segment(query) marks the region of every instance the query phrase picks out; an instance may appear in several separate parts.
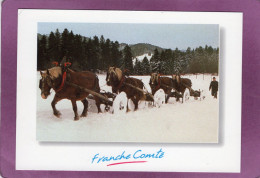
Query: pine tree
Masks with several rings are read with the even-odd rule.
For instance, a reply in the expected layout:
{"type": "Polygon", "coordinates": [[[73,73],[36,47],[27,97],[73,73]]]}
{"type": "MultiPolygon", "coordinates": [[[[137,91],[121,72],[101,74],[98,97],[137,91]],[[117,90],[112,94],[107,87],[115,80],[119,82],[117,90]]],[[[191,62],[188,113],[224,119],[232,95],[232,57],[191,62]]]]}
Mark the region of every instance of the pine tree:
{"type": "Polygon", "coordinates": [[[70,44],[69,39],[69,33],[68,29],[65,28],[62,34],[61,39],[61,55],[62,57],[67,56],[68,56],[68,53],[70,49],[68,48],[70,47],[69,42],[70,44]]]}
{"type": "Polygon", "coordinates": [[[37,67],[38,70],[43,70],[47,69],[49,62],[50,62],[48,58],[47,47],[47,39],[46,35],[43,35],[41,39],[42,40],[36,40],[38,41],[37,56],[38,60],[37,67]]]}
{"type": "Polygon", "coordinates": [[[60,61],[61,57],[62,59],[61,52],[61,37],[60,33],[58,29],[57,28],[54,35],[55,35],[54,53],[54,57],[55,61],[60,61]]]}
{"type": "Polygon", "coordinates": [[[101,69],[102,66],[101,65],[102,60],[101,57],[101,51],[99,38],[96,36],[95,35],[92,41],[91,38],[88,42],[88,47],[90,51],[89,54],[90,52],[89,59],[90,64],[89,68],[90,67],[92,71],[96,71],[96,69],[101,69]]]}
{"type": "Polygon", "coordinates": [[[142,66],[140,61],[136,60],[135,63],[134,70],[134,74],[139,75],[143,75],[143,71],[142,66]]]}
{"type": "Polygon", "coordinates": [[[80,66],[75,66],[79,69],[83,71],[86,66],[86,64],[84,60],[82,59],[84,58],[83,45],[82,40],[83,42],[81,35],[75,35],[73,38],[73,47],[70,53],[71,55],[71,57],[73,61],[70,62],[78,62],[76,63],[80,66]]]}
{"type": "Polygon", "coordinates": [[[71,57],[71,58],[75,55],[74,52],[76,50],[76,46],[74,45],[75,43],[75,37],[73,31],[71,30],[68,36],[67,51],[68,52],[67,57],[71,57]]]}
{"type": "Polygon", "coordinates": [[[49,56],[51,61],[55,61],[56,59],[55,60],[56,54],[56,49],[57,51],[56,44],[56,40],[55,36],[53,32],[51,32],[48,39],[48,50],[49,56]]]}
{"type": "Polygon", "coordinates": [[[123,51],[123,64],[122,68],[125,69],[129,70],[130,74],[134,73],[133,72],[133,64],[132,60],[133,56],[132,55],[131,48],[127,45],[126,45],[123,51]]]}
{"type": "Polygon", "coordinates": [[[149,75],[150,73],[150,64],[147,57],[145,56],[143,60],[142,61],[141,65],[142,69],[144,75],[149,75]]]}
{"type": "Polygon", "coordinates": [[[116,42],[112,42],[111,45],[111,61],[110,66],[114,66],[119,67],[120,62],[121,58],[122,57],[120,52],[119,49],[119,45],[118,41],[114,41],[116,42]]]}
{"type": "Polygon", "coordinates": [[[103,50],[103,56],[104,54],[103,58],[104,62],[104,68],[102,69],[106,70],[108,67],[112,66],[111,53],[111,47],[110,40],[108,39],[106,39],[103,50]]]}
{"type": "Polygon", "coordinates": [[[174,64],[174,62],[173,53],[171,49],[166,49],[165,52],[165,58],[164,62],[165,60],[164,66],[165,74],[173,74],[174,64]]]}
{"type": "Polygon", "coordinates": [[[160,68],[159,73],[164,74],[168,73],[167,72],[167,64],[166,60],[167,62],[166,56],[166,52],[163,50],[160,55],[160,68]]]}
{"type": "Polygon", "coordinates": [[[173,53],[174,59],[174,68],[173,72],[174,74],[178,74],[182,73],[183,66],[184,60],[184,58],[182,52],[177,48],[176,48],[173,53]]]}
{"type": "Polygon", "coordinates": [[[152,57],[150,61],[151,71],[152,72],[160,72],[161,65],[160,60],[158,49],[156,48],[154,51],[154,55],[152,57]]]}
{"type": "Polygon", "coordinates": [[[86,63],[85,61],[87,68],[86,66],[87,70],[92,70],[94,69],[99,65],[95,62],[97,61],[96,58],[95,46],[93,41],[90,37],[90,40],[89,38],[86,44],[86,57],[87,55],[86,59],[87,57],[86,63]]]}

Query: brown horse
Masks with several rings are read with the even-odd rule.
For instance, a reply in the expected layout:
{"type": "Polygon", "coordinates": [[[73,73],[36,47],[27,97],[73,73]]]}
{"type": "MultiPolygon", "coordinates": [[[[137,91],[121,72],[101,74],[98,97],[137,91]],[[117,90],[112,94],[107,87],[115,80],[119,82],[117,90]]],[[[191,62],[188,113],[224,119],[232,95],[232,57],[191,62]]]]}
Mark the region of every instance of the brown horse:
{"type": "MultiPolygon", "coordinates": [[[[76,88],[67,84],[66,81],[68,81],[72,83],[80,86],[94,91],[98,93],[100,92],[99,81],[97,77],[94,73],[88,71],[80,72],[75,72],[67,68],[66,73],[62,73],[62,67],[54,67],[49,69],[45,72],[40,72],[41,74],[40,84],[39,88],[41,89],[41,95],[44,100],[50,95],[50,91],[52,88],[55,92],[55,95],[51,105],[53,109],[53,113],[56,117],[60,117],[61,113],[57,110],[55,106],[59,101],[63,99],[67,99],[71,100],[72,105],[73,109],[75,115],[74,120],[79,120],[77,109],[76,101],[80,101],[83,103],[84,107],[81,117],[86,117],[88,108],[88,102],[85,98],[90,94],[78,88],[76,88]]],[[[98,112],[101,112],[100,105],[100,99],[94,96],[98,110],[98,112]]]]}
{"type": "MultiPolygon", "coordinates": [[[[173,86],[176,90],[182,94],[182,98],[183,96],[183,95],[187,87],[190,91],[190,89],[192,85],[192,83],[190,79],[186,78],[181,78],[181,76],[179,75],[172,75],[173,82],[173,86]]],[[[179,99],[179,97],[177,97],[177,102],[179,99]]]]}
{"type": "Polygon", "coordinates": [[[163,77],[161,76],[157,73],[152,73],[151,76],[149,83],[152,91],[153,96],[155,94],[157,90],[162,89],[163,89],[166,95],[166,99],[165,102],[167,103],[170,96],[172,96],[172,88],[174,84],[172,79],[168,77],[163,77]]]}
{"type": "Polygon", "coordinates": [[[109,67],[106,78],[107,85],[112,87],[113,94],[114,93],[118,93],[122,92],[122,91],[126,93],[127,97],[127,98],[132,100],[135,106],[135,110],[139,109],[138,108],[138,102],[141,100],[145,100],[145,96],[144,93],[138,90],[133,88],[128,85],[125,84],[131,84],[131,85],[137,88],[142,89],[144,88],[144,85],[142,81],[138,79],[129,77],[126,77],[120,69],[115,67],[109,67]]]}

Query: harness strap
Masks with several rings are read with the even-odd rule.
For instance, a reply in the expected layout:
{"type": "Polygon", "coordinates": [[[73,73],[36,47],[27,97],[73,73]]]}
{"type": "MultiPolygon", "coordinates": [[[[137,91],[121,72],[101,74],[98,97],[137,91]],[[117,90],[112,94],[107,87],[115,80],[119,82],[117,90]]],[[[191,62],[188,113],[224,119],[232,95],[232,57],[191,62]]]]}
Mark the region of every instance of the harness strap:
{"type": "Polygon", "coordinates": [[[62,76],[62,82],[58,89],[54,91],[58,92],[62,90],[64,86],[66,80],[66,76],[67,72],[65,71],[62,76]]]}
{"type": "Polygon", "coordinates": [[[159,75],[158,80],[158,84],[155,89],[156,90],[158,90],[159,89],[161,85],[161,80],[159,75]]]}
{"type": "Polygon", "coordinates": [[[125,77],[123,75],[122,79],[121,79],[119,84],[116,88],[116,90],[118,90],[122,87],[125,80],[125,77]]]}
{"type": "Polygon", "coordinates": [[[53,61],[52,64],[55,64],[53,65],[58,66],[58,62],[57,61],[53,61]]]}
{"type": "Polygon", "coordinates": [[[65,62],[64,65],[66,67],[71,66],[71,63],[69,62],[65,62]]]}
{"type": "Polygon", "coordinates": [[[64,86],[67,76],[67,68],[65,68],[71,66],[71,63],[70,62],[66,62],[64,63],[65,71],[63,73],[62,78],[62,82],[58,89],[54,91],[58,92],[62,90],[64,86]]]}

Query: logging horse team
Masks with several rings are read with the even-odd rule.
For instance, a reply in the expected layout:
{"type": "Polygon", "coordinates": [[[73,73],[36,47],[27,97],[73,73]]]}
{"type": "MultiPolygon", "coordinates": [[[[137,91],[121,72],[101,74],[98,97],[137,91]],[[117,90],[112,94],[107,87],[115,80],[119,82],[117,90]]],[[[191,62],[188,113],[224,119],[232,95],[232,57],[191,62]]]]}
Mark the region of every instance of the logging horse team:
{"type": "MultiPolygon", "coordinates": [[[[57,117],[60,117],[61,113],[56,109],[56,103],[63,99],[68,99],[71,101],[74,113],[74,120],[79,120],[80,117],[86,117],[88,109],[88,100],[86,99],[90,93],[87,91],[92,91],[97,94],[93,96],[96,103],[98,109],[98,113],[101,112],[100,105],[104,101],[100,95],[100,91],[99,80],[96,74],[89,71],[78,72],[74,71],[67,67],[56,66],[45,71],[44,72],[40,71],[41,77],[39,87],[41,90],[41,97],[46,100],[50,93],[51,89],[55,90],[55,95],[53,100],[51,104],[53,110],[53,114],[57,117]],[[79,116],[78,114],[76,101],[80,101],[83,103],[84,107],[82,114],[79,116]]],[[[134,78],[130,77],[124,72],[120,69],[115,67],[109,67],[106,77],[106,84],[112,87],[112,92],[116,94],[121,92],[125,92],[128,99],[132,100],[134,104],[134,110],[137,110],[139,101],[153,101],[153,96],[146,91],[144,84],[141,80],[134,78]]],[[[152,91],[152,95],[154,95],[158,89],[163,89],[166,95],[166,102],[167,104],[169,97],[175,96],[178,100],[183,96],[185,89],[191,87],[191,83],[190,79],[182,78],[178,75],[173,75],[172,78],[161,76],[156,73],[152,73],[149,83],[152,91]]]]}

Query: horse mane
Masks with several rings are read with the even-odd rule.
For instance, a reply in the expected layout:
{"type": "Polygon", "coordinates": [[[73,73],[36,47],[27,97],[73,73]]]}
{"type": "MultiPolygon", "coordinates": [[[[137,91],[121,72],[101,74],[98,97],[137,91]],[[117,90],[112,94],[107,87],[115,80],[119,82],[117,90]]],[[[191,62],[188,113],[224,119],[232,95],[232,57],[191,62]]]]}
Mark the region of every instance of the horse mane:
{"type": "Polygon", "coordinates": [[[115,71],[119,80],[123,79],[122,78],[122,74],[123,76],[121,69],[117,68],[116,67],[115,71]]]}
{"type": "Polygon", "coordinates": [[[61,67],[55,67],[48,69],[49,74],[54,78],[57,78],[62,75],[62,71],[61,67]]]}
{"type": "Polygon", "coordinates": [[[113,67],[110,67],[109,70],[109,72],[114,72],[118,78],[119,82],[122,78],[123,74],[121,69],[113,67]]]}

